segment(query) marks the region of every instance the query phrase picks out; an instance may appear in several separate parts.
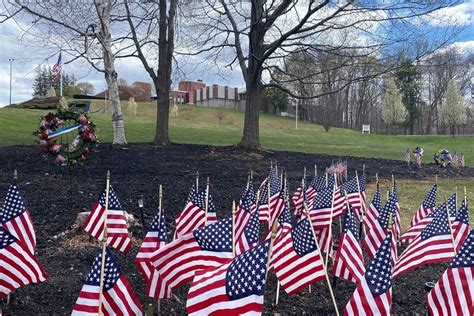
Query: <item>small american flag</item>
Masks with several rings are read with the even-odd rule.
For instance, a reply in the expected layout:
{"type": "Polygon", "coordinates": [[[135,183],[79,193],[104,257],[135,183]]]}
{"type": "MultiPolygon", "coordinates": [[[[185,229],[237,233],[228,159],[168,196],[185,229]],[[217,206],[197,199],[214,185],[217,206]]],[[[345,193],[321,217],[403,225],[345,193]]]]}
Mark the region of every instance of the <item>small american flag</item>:
{"type": "MultiPolygon", "coordinates": [[[[446,212],[446,206],[443,202],[437,209],[430,213],[424,218],[420,220],[417,224],[413,226],[400,237],[400,242],[405,242],[410,243],[414,241],[416,237],[420,235],[420,234],[431,222],[436,215],[442,212],[446,212]]],[[[451,219],[454,220],[456,213],[456,194],[454,194],[448,198],[448,203],[450,215],[451,219]]]]}
{"type": "Polygon", "coordinates": [[[437,184],[434,184],[431,188],[430,190],[417,211],[413,217],[410,224],[410,228],[414,226],[423,219],[435,209],[436,198],[437,192],[437,184]]]}
{"type": "Polygon", "coordinates": [[[359,216],[361,214],[363,207],[366,203],[365,184],[365,175],[362,175],[359,179],[355,177],[341,185],[339,189],[336,191],[334,201],[334,211],[333,217],[341,216],[345,208],[345,194],[346,194],[350,204],[352,205],[353,210],[357,211],[359,216]]]}
{"type": "Polygon", "coordinates": [[[370,205],[369,206],[368,210],[363,222],[367,232],[374,226],[377,219],[382,208],[381,201],[381,196],[380,187],[378,183],[377,182],[376,190],[375,194],[370,205]]]}
{"type": "Polygon", "coordinates": [[[419,168],[420,166],[421,168],[422,158],[422,157],[420,153],[415,153],[415,161],[419,168]]]}
{"type": "Polygon", "coordinates": [[[257,207],[256,206],[256,196],[251,181],[247,185],[245,190],[240,200],[236,210],[235,217],[235,236],[236,240],[239,239],[250,219],[253,213],[256,212],[257,207]]]}
{"type": "Polygon", "coordinates": [[[307,205],[311,206],[315,203],[314,202],[317,192],[326,188],[326,177],[325,175],[315,176],[314,178],[311,182],[306,191],[306,193],[307,205]]]}
{"type": "Polygon", "coordinates": [[[391,261],[393,261],[392,234],[388,233],[374,257],[374,258],[367,268],[364,276],[348,303],[343,315],[390,315],[391,311],[392,297],[391,293],[392,285],[392,270],[391,261]]]}
{"type": "Polygon", "coordinates": [[[4,228],[8,231],[15,237],[23,242],[24,242],[31,254],[34,254],[36,243],[36,236],[30,214],[24,203],[23,199],[15,182],[10,187],[4,202],[3,207],[0,211],[0,227],[4,228]]]}
{"type": "Polygon", "coordinates": [[[458,156],[456,151],[455,150],[452,158],[452,163],[457,165],[459,163],[458,156]]]}
{"type": "Polygon", "coordinates": [[[147,295],[151,297],[160,298],[168,298],[170,293],[165,293],[164,290],[160,290],[159,285],[160,283],[158,279],[159,275],[152,265],[150,258],[153,252],[165,246],[168,242],[168,237],[164,213],[161,211],[156,214],[139,250],[135,259],[135,263],[140,271],[147,284],[147,295]]]}
{"type": "MultiPolygon", "coordinates": [[[[288,192],[282,187],[276,194],[271,197],[270,206],[270,213],[269,228],[273,227],[274,222],[277,220],[285,209],[288,199],[288,192]]],[[[288,209],[288,214],[289,212],[289,207],[288,209]]]]}
{"type": "Polygon", "coordinates": [[[208,202],[207,223],[205,223],[206,219],[205,209],[206,193],[206,189],[198,193],[194,185],[188,196],[187,204],[182,212],[175,218],[176,228],[174,236],[174,240],[180,237],[191,233],[195,230],[209,224],[217,221],[216,211],[210,195],[208,197],[208,202]]]}
{"type": "Polygon", "coordinates": [[[463,201],[461,206],[456,216],[456,217],[452,223],[452,228],[455,241],[454,241],[457,251],[459,250],[464,241],[467,237],[469,233],[469,216],[468,207],[465,201],[463,201]]]}
{"type": "Polygon", "coordinates": [[[276,275],[282,286],[289,295],[296,294],[309,285],[321,280],[325,277],[323,264],[321,260],[320,252],[314,238],[308,218],[303,219],[293,227],[286,230],[275,240],[274,249],[272,255],[272,264],[276,275]]]}
{"type": "Polygon", "coordinates": [[[61,52],[59,52],[58,60],[57,63],[53,65],[53,67],[51,75],[51,80],[52,82],[56,81],[59,75],[61,74],[62,68],[61,52]]]}
{"type": "Polygon", "coordinates": [[[473,279],[474,271],[474,229],[472,229],[463,244],[460,250],[432,290],[427,294],[426,305],[430,315],[474,315],[474,283],[473,279]]]}
{"type": "MultiPolygon", "coordinates": [[[[125,277],[122,273],[118,264],[108,249],[106,249],[105,256],[105,265],[103,279],[102,312],[106,315],[142,315],[142,308],[138,299],[134,293],[132,288],[125,277]]],[[[99,304],[100,280],[102,261],[102,249],[99,248],[98,253],[94,261],[90,272],[80,293],[72,312],[72,316],[98,315],[99,309],[99,304]]]]}
{"type": "Polygon", "coordinates": [[[305,201],[307,204],[306,193],[306,189],[303,183],[297,189],[294,194],[291,200],[294,207],[294,215],[298,217],[302,217],[302,215],[304,212],[304,205],[305,201]]]}
{"type": "Polygon", "coordinates": [[[405,160],[409,166],[411,158],[410,154],[410,151],[408,147],[405,154],[405,160]]]}
{"type": "Polygon", "coordinates": [[[376,253],[380,246],[386,238],[389,231],[388,225],[390,216],[392,215],[395,210],[396,204],[396,197],[392,194],[382,210],[379,215],[375,224],[367,234],[364,239],[362,243],[367,252],[368,252],[369,258],[374,258],[376,253]]]}
{"type": "MultiPolygon", "coordinates": [[[[316,196],[312,209],[310,211],[310,217],[314,228],[317,229],[327,227],[331,224],[331,213],[333,198],[333,187],[330,187],[319,191],[316,196]]],[[[334,219],[334,213],[333,216],[334,219]]]]}
{"type": "Polygon", "coordinates": [[[187,282],[191,282],[195,272],[199,270],[220,266],[232,258],[232,220],[229,218],[217,222],[196,230],[193,233],[182,236],[163,247],[153,252],[150,258],[153,265],[162,278],[164,288],[171,291],[187,282]]]}
{"type": "Polygon", "coordinates": [[[437,212],[431,222],[421,233],[405,250],[401,255],[395,266],[393,277],[396,277],[416,268],[431,263],[450,261],[454,257],[453,244],[451,237],[451,230],[449,224],[446,210],[441,212],[437,212]]]}
{"type": "Polygon", "coordinates": [[[465,165],[465,161],[464,154],[462,151],[459,159],[459,165],[462,167],[466,166],[465,165]]]}
{"type": "Polygon", "coordinates": [[[20,287],[33,283],[37,283],[45,281],[47,276],[43,268],[37,259],[33,255],[22,241],[18,239],[5,229],[0,226],[0,298],[6,298],[10,292],[20,287]]]}
{"type": "MultiPolygon", "coordinates": [[[[130,249],[132,244],[129,235],[125,216],[120,203],[111,185],[109,188],[109,198],[107,214],[107,245],[108,245],[122,252],[128,252],[130,249]]],[[[93,237],[99,240],[103,239],[106,197],[106,188],[101,193],[97,202],[95,202],[91,211],[88,217],[84,223],[82,229],[93,237]]]]}
{"type": "Polygon", "coordinates": [[[343,230],[339,240],[339,245],[334,259],[333,274],[338,277],[344,279],[357,283],[357,284],[361,282],[364,276],[365,268],[364,260],[362,250],[358,240],[359,232],[355,219],[354,214],[349,203],[348,209],[343,220],[343,230]]]}
{"type": "Polygon", "coordinates": [[[259,214],[259,218],[260,222],[265,223],[269,223],[269,227],[271,227],[270,220],[271,222],[271,209],[273,200],[277,197],[280,191],[282,184],[281,180],[278,176],[276,167],[271,167],[269,174],[260,185],[260,195],[259,214]],[[268,200],[270,195],[270,201],[268,200]],[[270,193],[268,192],[270,188],[270,193]]]}
{"type": "Polygon", "coordinates": [[[401,222],[400,207],[398,197],[398,186],[396,182],[394,182],[394,185],[392,191],[392,195],[394,196],[395,202],[395,207],[393,212],[392,213],[393,226],[394,236],[393,236],[396,241],[400,237],[401,229],[401,222]]]}
{"type": "Polygon", "coordinates": [[[254,248],[238,256],[231,261],[207,270],[198,272],[194,278],[193,283],[189,291],[186,306],[188,315],[260,315],[263,311],[264,293],[266,280],[267,268],[268,254],[271,241],[267,240],[254,248]]]}
{"type": "Polygon", "coordinates": [[[257,210],[252,214],[250,219],[246,225],[243,231],[236,240],[236,256],[252,248],[258,244],[260,231],[258,206],[257,210]]]}

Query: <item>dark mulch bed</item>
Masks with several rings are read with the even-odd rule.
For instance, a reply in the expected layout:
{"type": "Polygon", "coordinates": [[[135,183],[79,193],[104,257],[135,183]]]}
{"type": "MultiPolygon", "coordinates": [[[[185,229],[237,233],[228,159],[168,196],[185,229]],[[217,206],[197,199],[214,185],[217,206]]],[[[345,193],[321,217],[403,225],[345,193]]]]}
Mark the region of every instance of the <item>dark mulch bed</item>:
{"type": "MultiPolygon", "coordinates": [[[[176,145],[160,148],[147,144],[135,144],[125,147],[114,148],[102,143],[93,153],[86,164],[69,168],[56,166],[51,159],[43,159],[35,146],[16,146],[0,148],[0,194],[3,198],[8,188],[14,169],[18,169],[20,186],[36,227],[38,257],[49,275],[49,279],[42,284],[26,286],[12,293],[10,305],[4,308],[5,315],[56,315],[69,314],[86,277],[97,250],[97,242],[90,242],[85,233],[71,228],[79,212],[89,210],[104,184],[106,171],[111,169],[113,186],[125,210],[140,218],[137,202],[138,195],[143,195],[145,200],[145,222],[149,223],[155,211],[158,185],[164,184],[164,206],[170,230],[174,216],[184,207],[184,201],[194,180],[196,169],[202,175],[201,181],[209,175],[211,182],[211,191],[220,218],[230,215],[231,200],[240,198],[249,169],[255,170],[255,182],[259,183],[267,173],[271,160],[275,161],[286,171],[292,188],[298,185],[305,165],[310,169],[316,163],[319,167],[328,166],[334,157],[322,155],[282,152],[245,152],[238,148],[188,145],[176,145]]],[[[270,276],[265,295],[265,313],[278,312],[284,314],[329,314],[332,310],[329,293],[324,282],[313,285],[313,292],[288,297],[282,289],[279,306],[274,306],[276,287],[275,276],[270,276]]],[[[433,164],[407,168],[406,164],[401,161],[363,158],[347,158],[351,170],[361,170],[364,163],[370,180],[374,178],[376,172],[382,177],[388,178],[392,173],[398,178],[420,179],[438,174],[442,177],[474,177],[474,169],[440,169],[433,164]]],[[[415,313],[425,313],[425,301],[424,282],[437,279],[443,271],[445,264],[429,266],[410,273],[395,282],[393,292],[393,310],[394,314],[415,313]]],[[[124,272],[144,306],[154,301],[144,296],[145,285],[132,260],[147,229],[136,225],[132,230],[135,241],[134,246],[127,256],[114,250],[124,272]]],[[[336,289],[337,301],[341,312],[354,289],[354,285],[341,280],[336,289]]],[[[185,314],[185,306],[174,299],[160,303],[164,314],[185,314]]],[[[185,303],[187,288],[182,288],[175,294],[185,303]]]]}

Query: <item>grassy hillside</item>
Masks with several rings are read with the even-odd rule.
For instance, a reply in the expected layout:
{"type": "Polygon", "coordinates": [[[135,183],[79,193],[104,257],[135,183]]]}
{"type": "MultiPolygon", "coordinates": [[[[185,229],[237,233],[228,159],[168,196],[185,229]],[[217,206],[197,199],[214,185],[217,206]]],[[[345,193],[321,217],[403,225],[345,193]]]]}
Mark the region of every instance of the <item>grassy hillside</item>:
{"type": "MultiPolygon", "coordinates": [[[[335,128],[327,132],[319,125],[300,122],[296,131],[294,120],[275,116],[268,114],[262,114],[260,128],[262,145],[265,149],[276,150],[323,153],[339,156],[359,156],[398,159],[403,159],[407,147],[414,148],[419,145],[425,149],[425,162],[432,161],[433,152],[439,148],[446,148],[452,151],[464,151],[467,165],[474,166],[474,137],[426,136],[400,136],[370,135],[351,130],[335,128]]],[[[180,106],[178,116],[171,114],[170,121],[170,135],[173,142],[182,143],[221,145],[230,145],[238,143],[241,138],[244,112],[236,110],[228,110],[225,118],[219,123],[216,115],[216,109],[191,106],[180,106]]],[[[35,144],[35,137],[31,134],[37,127],[39,117],[46,111],[4,108],[0,112],[0,146],[5,146],[17,144],[35,144]]],[[[125,118],[126,135],[129,142],[151,142],[154,136],[156,111],[154,103],[140,103],[135,118],[130,113],[126,102],[123,110],[125,118]]],[[[97,133],[101,141],[110,142],[112,138],[112,130],[110,114],[110,109],[105,115],[102,111],[90,114],[91,119],[98,127],[97,133]]],[[[99,102],[94,104],[94,110],[101,109],[103,105],[99,102]]]]}

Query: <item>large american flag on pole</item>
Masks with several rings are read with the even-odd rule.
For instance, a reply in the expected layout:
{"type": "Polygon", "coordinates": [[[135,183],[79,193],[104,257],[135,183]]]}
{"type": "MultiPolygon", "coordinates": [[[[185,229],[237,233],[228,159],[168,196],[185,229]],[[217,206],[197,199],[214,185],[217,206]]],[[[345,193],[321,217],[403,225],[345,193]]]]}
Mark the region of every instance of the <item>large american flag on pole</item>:
{"type": "Polygon", "coordinates": [[[264,294],[267,270],[267,263],[272,240],[267,240],[254,248],[238,256],[231,261],[207,270],[198,272],[194,278],[193,283],[189,291],[186,306],[188,315],[260,315],[263,311],[264,294]]]}
{"type": "Polygon", "coordinates": [[[191,233],[195,230],[211,223],[217,222],[217,218],[214,204],[210,195],[208,197],[208,201],[207,224],[206,221],[206,190],[198,192],[194,185],[188,196],[188,200],[184,209],[175,219],[176,224],[176,228],[174,236],[174,240],[180,237],[191,233]]]}
{"type": "Polygon", "coordinates": [[[392,296],[391,292],[392,288],[392,270],[391,261],[393,261],[392,235],[390,232],[383,241],[374,258],[367,268],[365,274],[345,308],[344,315],[391,315],[392,296]]]}
{"type": "Polygon", "coordinates": [[[36,236],[30,214],[26,207],[17,185],[15,181],[10,187],[8,191],[2,208],[0,211],[0,227],[2,227],[9,231],[12,235],[24,242],[31,254],[34,254],[36,245],[36,236]]]}
{"type": "Polygon", "coordinates": [[[340,236],[338,248],[334,259],[333,270],[333,275],[356,283],[360,283],[364,277],[365,265],[362,250],[358,239],[359,233],[354,214],[349,203],[348,210],[343,219],[343,230],[340,236]]]}
{"type": "MultiPolygon", "coordinates": [[[[416,237],[420,235],[420,234],[431,222],[437,213],[446,212],[446,205],[444,202],[435,210],[434,210],[416,224],[408,229],[399,239],[400,242],[406,242],[410,243],[414,241],[416,237]]],[[[454,220],[456,213],[456,194],[454,194],[448,198],[448,204],[451,220],[454,220]]]]}
{"type": "Polygon", "coordinates": [[[410,226],[411,227],[415,226],[416,224],[430,214],[435,208],[436,199],[437,191],[437,184],[434,184],[431,188],[430,190],[417,211],[413,217],[411,221],[410,226]]]}
{"type": "Polygon", "coordinates": [[[232,258],[232,219],[225,219],[196,230],[193,233],[182,236],[163,247],[155,251],[151,256],[151,262],[161,277],[165,287],[172,291],[187,282],[191,281],[196,271],[220,266],[232,258]]]}
{"type": "Polygon", "coordinates": [[[62,69],[62,54],[63,53],[59,52],[58,60],[57,61],[54,65],[52,69],[51,77],[51,81],[53,82],[57,80],[58,76],[60,76],[62,69]]]}
{"type": "Polygon", "coordinates": [[[367,232],[368,231],[374,226],[376,222],[380,212],[382,210],[380,186],[377,182],[376,189],[376,190],[373,198],[371,204],[370,204],[363,222],[367,232]]]}
{"type": "Polygon", "coordinates": [[[289,295],[296,294],[307,286],[325,278],[324,267],[321,259],[321,255],[312,232],[310,220],[306,217],[294,226],[283,231],[280,236],[275,239],[274,248],[271,261],[276,275],[282,286],[289,295]]]}
{"type": "MultiPolygon", "coordinates": [[[[102,312],[105,315],[142,315],[142,307],[132,288],[122,272],[117,262],[108,249],[105,250],[105,265],[103,279],[102,312]]],[[[98,254],[94,261],[90,272],[80,293],[72,312],[72,316],[87,316],[98,315],[99,311],[100,280],[102,261],[102,249],[99,247],[98,254]]]]}
{"type": "Polygon", "coordinates": [[[46,280],[47,276],[43,268],[37,259],[33,255],[22,241],[18,239],[5,229],[1,227],[0,228],[0,298],[6,298],[10,292],[20,287],[33,283],[38,283],[46,280]]]}
{"type": "Polygon", "coordinates": [[[426,305],[430,315],[474,315],[474,229],[472,229],[463,244],[460,250],[446,270],[440,278],[434,288],[427,294],[426,305]]]}
{"type": "Polygon", "coordinates": [[[396,199],[394,195],[392,194],[383,209],[380,213],[378,218],[373,227],[368,231],[366,236],[362,243],[363,246],[366,250],[368,252],[369,258],[374,258],[375,254],[382,243],[386,238],[386,237],[389,232],[388,226],[390,217],[395,209],[396,199]]]}
{"type": "Polygon", "coordinates": [[[438,211],[431,222],[421,233],[405,250],[400,256],[396,263],[394,270],[393,277],[396,277],[416,268],[431,263],[450,261],[454,256],[453,243],[451,233],[451,228],[449,224],[446,209],[438,211]]]}
{"type": "Polygon", "coordinates": [[[135,259],[135,263],[140,271],[147,284],[147,295],[151,297],[162,298],[168,298],[170,293],[166,293],[164,289],[160,289],[161,283],[159,279],[159,275],[152,265],[150,258],[153,252],[165,246],[168,242],[168,234],[167,234],[165,218],[163,211],[162,210],[154,216],[151,226],[144,239],[135,259]]]}
{"type": "MultiPolygon", "coordinates": [[[[109,186],[109,196],[106,225],[107,223],[107,245],[108,245],[122,252],[128,252],[132,245],[128,230],[125,216],[120,203],[111,185],[109,186]]],[[[94,204],[90,213],[83,225],[82,229],[93,237],[98,239],[100,242],[103,238],[105,215],[106,195],[106,188],[101,193],[98,200],[94,204]]]]}

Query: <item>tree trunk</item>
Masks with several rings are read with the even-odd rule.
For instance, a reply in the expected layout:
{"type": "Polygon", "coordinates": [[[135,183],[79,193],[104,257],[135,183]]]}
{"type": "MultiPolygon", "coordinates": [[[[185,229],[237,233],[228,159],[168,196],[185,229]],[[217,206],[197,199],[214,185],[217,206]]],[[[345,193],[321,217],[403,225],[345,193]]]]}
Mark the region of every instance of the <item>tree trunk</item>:
{"type": "Polygon", "coordinates": [[[109,2],[96,1],[95,4],[101,20],[101,28],[98,35],[103,48],[103,59],[105,71],[105,78],[107,85],[112,112],[113,136],[113,144],[127,144],[125,134],[124,124],[120,101],[118,85],[118,75],[115,70],[114,61],[114,56],[112,52],[111,39],[111,35],[109,30],[110,22],[111,3],[109,2]]]}
{"type": "Polygon", "coordinates": [[[172,59],[174,47],[174,23],[177,1],[173,0],[170,1],[170,7],[167,16],[167,4],[166,0],[160,0],[160,19],[159,23],[160,27],[159,34],[159,63],[157,75],[157,79],[155,83],[157,94],[157,115],[156,130],[154,142],[155,144],[163,146],[171,144],[169,137],[169,97],[171,82],[172,59]]]}
{"type": "Polygon", "coordinates": [[[241,141],[240,145],[247,149],[257,150],[261,150],[259,135],[259,104],[261,92],[261,88],[260,77],[258,83],[252,84],[247,84],[246,91],[246,104],[244,124],[243,137],[241,141]]]}

